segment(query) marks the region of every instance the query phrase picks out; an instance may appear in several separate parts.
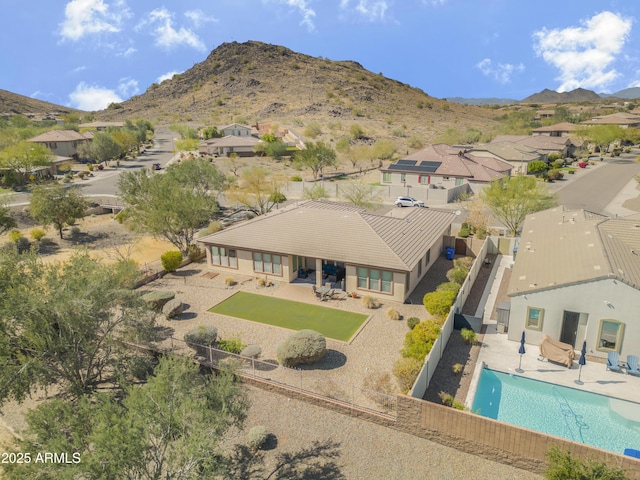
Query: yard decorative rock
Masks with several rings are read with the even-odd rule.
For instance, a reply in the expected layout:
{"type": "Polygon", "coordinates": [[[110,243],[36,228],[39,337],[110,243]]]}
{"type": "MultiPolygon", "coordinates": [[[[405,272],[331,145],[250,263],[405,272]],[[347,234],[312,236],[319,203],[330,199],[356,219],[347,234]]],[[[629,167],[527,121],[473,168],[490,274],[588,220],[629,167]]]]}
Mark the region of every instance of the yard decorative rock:
{"type": "Polygon", "coordinates": [[[142,295],[142,300],[146,303],[148,307],[154,310],[159,311],[163,308],[166,303],[175,298],[175,292],[171,291],[155,291],[142,295]]]}
{"type": "Polygon", "coordinates": [[[321,334],[312,330],[301,330],[289,336],[277,349],[277,354],[279,362],[284,366],[291,367],[301,364],[312,364],[322,359],[326,353],[326,338],[321,334]]]}
{"type": "Polygon", "coordinates": [[[165,315],[167,319],[172,319],[176,317],[181,314],[184,310],[184,305],[182,301],[178,299],[172,299],[165,304],[162,309],[163,314],[165,315]]]}
{"type": "Polygon", "coordinates": [[[247,345],[240,353],[241,356],[249,357],[251,358],[255,358],[259,357],[262,352],[262,350],[260,346],[256,345],[247,345]]]}

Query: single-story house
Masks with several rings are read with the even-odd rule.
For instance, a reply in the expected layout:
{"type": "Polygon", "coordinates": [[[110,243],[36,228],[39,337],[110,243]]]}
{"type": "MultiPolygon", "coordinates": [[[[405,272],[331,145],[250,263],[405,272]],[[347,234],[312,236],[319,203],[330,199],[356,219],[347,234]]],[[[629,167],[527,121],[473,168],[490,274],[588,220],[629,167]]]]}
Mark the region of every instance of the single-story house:
{"type": "Polygon", "coordinates": [[[104,122],[94,121],[96,122],[84,123],[80,124],[78,128],[83,129],[97,131],[101,131],[99,132],[105,131],[109,128],[121,128],[124,126],[124,122],[104,122]]]}
{"type": "Polygon", "coordinates": [[[562,122],[556,124],[540,127],[532,130],[532,135],[536,136],[541,135],[555,137],[565,137],[569,136],[576,131],[580,127],[575,124],[567,122],[562,122]]]}
{"type": "Polygon", "coordinates": [[[220,132],[225,136],[248,137],[252,136],[255,130],[250,126],[244,125],[237,123],[232,123],[232,124],[220,127],[218,130],[220,132]]]}
{"type": "Polygon", "coordinates": [[[586,125],[617,125],[623,128],[635,127],[636,128],[640,127],[640,115],[633,114],[631,113],[619,112],[608,115],[598,116],[580,123],[586,125]]]}
{"type": "Polygon", "coordinates": [[[444,236],[449,235],[455,214],[444,210],[417,208],[391,211],[394,216],[374,215],[351,205],[326,201],[305,201],[295,205],[266,214],[199,239],[205,248],[208,264],[212,270],[229,275],[238,274],[282,282],[304,281],[314,277],[316,286],[322,286],[327,276],[338,283],[344,280],[345,291],[371,295],[385,300],[404,302],[443,250],[444,236]]]}
{"type": "Polygon", "coordinates": [[[449,188],[466,184],[480,183],[485,184],[493,180],[510,175],[512,168],[510,164],[494,157],[476,155],[466,147],[456,147],[443,144],[435,144],[408,155],[384,168],[380,168],[383,184],[398,185],[416,187],[440,187],[449,188]]]}
{"type": "Polygon", "coordinates": [[[204,141],[199,144],[199,152],[204,154],[222,156],[228,156],[232,153],[236,153],[240,156],[251,156],[255,155],[254,151],[254,147],[262,141],[252,136],[238,136],[228,135],[221,138],[214,138],[204,141]]]}
{"type": "Polygon", "coordinates": [[[93,137],[92,134],[79,133],[73,130],[52,130],[27,140],[31,142],[42,144],[51,150],[55,155],[63,157],[77,157],[80,146],[91,141],[93,137]]]}
{"type": "Polygon", "coordinates": [[[546,161],[546,155],[539,152],[535,149],[519,143],[515,143],[511,141],[493,141],[489,143],[473,145],[468,151],[476,157],[488,157],[500,160],[509,164],[513,169],[512,173],[527,174],[529,163],[533,161],[546,161]]]}
{"type": "Polygon", "coordinates": [[[542,135],[498,135],[493,139],[491,143],[501,143],[510,142],[515,144],[522,145],[542,155],[547,159],[550,153],[561,153],[564,158],[572,156],[580,142],[571,137],[565,137],[542,135]]]}
{"type": "Polygon", "coordinates": [[[568,344],[579,350],[586,339],[589,355],[605,358],[610,350],[622,355],[633,354],[640,355],[640,214],[623,218],[611,218],[583,210],[571,210],[561,206],[529,215],[525,220],[508,289],[511,304],[508,329],[508,339],[518,342],[524,330],[527,343],[539,344],[544,334],[568,344]]]}

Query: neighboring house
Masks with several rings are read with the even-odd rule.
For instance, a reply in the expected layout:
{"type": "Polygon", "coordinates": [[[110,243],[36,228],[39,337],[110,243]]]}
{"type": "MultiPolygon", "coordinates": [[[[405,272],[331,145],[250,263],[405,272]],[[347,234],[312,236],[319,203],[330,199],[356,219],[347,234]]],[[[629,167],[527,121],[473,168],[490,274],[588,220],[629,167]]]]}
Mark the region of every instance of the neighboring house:
{"type": "Polygon", "coordinates": [[[33,174],[38,176],[55,175],[59,174],[66,170],[69,171],[73,163],[73,157],[66,157],[55,155],[51,160],[51,165],[47,166],[35,167],[32,171],[33,174]]]}
{"type": "Polygon", "coordinates": [[[222,133],[224,137],[225,136],[250,137],[253,133],[253,129],[249,126],[236,123],[232,124],[228,125],[218,128],[218,131],[222,133]]]}
{"type": "Polygon", "coordinates": [[[529,215],[525,220],[509,285],[508,292],[511,302],[508,330],[508,338],[513,341],[519,341],[524,330],[527,343],[539,344],[544,333],[580,350],[585,339],[589,355],[605,358],[610,350],[623,354],[640,354],[640,214],[624,218],[610,218],[583,210],[570,210],[563,206],[529,215]]]}
{"type": "Polygon", "coordinates": [[[550,153],[561,153],[564,158],[571,157],[577,148],[576,142],[579,146],[582,143],[570,137],[564,137],[541,135],[498,135],[493,139],[491,143],[502,143],[509,142],[523,146],[544,156],[545,161],[550,153]]]}
{"type": "Polygon", "coordinates": [[[544,119],[553,117],[555,114],[555,110],[545,109],[547,110],[540,110],[536,111],[536,119],[544,119]]]}
{"type": "Polygon", "coordinates": [[[619,112],[613,114],[595,117],[590,120],[581,123],[585,125],[617,125],[623,128],[640,127],[640,115],[629,113],[619,112]]]}
{"type": "Polygon", "coordinates": [[[266,214],[197,240],[204,244],[210,268],[221,273],[244,275],[284,282],[314,278],[318,288],[326,281],[319,272],[329,275],[332,281],[344,281],[345,291],[371,295],[387,300],[404,302],[443,250],[444,236],[450,234],[451,224],[455,217],[453,212],[434,209],[416,208],[403,210],[404,218],[369,214],[355,206],[325,201],[308,201],[266,214]]]}
{"type": "Polygon", "coordinates": [[[383,184],[430,188],[439,187],[450,188],[467,184],[485,184],[493,180],[510,175],[512,169],[511,165],[494,157],[489,156],[475,155],[466,147],[455,147],[444,144],[435,144],[408,155],[384,168],[380,168],[383,184]]]}
{"type": "Polygon", "coordinates": [[[86,134],[77,132],[73,130],[52,130],[27,140],[28,141],[41,144],[47,147],[56,155],[63,157],[72,157],[77,158],[80,146],[91,141],[93,137],[92,134],[86,134]]]}
{"type": "Polygon", "coordinates": [[[251,156],[255,155],[254,151],[254,147],[262,141],[252,136],[236,136],[228,135],[221,138],[214,138],[204,141],[199,144],[199,152],[204,154],[220,156],[228,156],[232,153],[236,153],[240,156],[251,156]]]}
{"type": "Polygon", "coordinates": [[[539,153],[535,149],[522,144],[509,141],[495,142],[474,145],[468,151],[476,157],[488,157],[500,160],[509,164],[513,169],[512,173],[527,174],[529,163],[533,161],[546,161],[546,155],[539,153]]]}
{"type": "Polygon", "coordinates": [[[99,122],[97,121],[95,122],[79,124],[79,128],[88,130],[101,131],[105,131],[109,128],[121,128],[124,126],[124,122],[99,122]]]}
{"type": "Polygon", "coordinates": [[[580,127],[575,124],[567,122],[564,122],[537,128],[532,130],[532,135],[537,136],[539,135],[555,137],[567,137],[574,133],[580,127]]]}

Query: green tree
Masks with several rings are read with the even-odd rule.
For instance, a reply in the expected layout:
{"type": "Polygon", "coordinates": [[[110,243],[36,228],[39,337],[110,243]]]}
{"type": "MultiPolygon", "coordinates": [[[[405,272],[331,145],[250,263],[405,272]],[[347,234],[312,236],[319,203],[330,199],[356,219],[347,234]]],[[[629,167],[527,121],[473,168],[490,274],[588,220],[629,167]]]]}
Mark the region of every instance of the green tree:
{"type": "Polygon", "coordinates": [[[591,461],[585,461],[572,456],[570,451],[564,451],[553,445],[547,452],[548,466],[545,472],[545,479],[551,480],[628,480],[629,478],[622,469],[603,462],[591,461]]]}
{"type": "Polygon", "coordinates": [[[197,130],[186,125],[182,124],[173,124],[169,126],[169,130],[179,134],[182,139],[198,139],[199,137],[197,130]]]}
{"type": "Polygon", "coordinates": [[[11,214],[11,212],[4,199],[0,199],[0,235],[1,235],[17,226],[15,221],[11,214]]]}
{"type": "Polygon", "coordinates": [[[195,139],[187,138],[185,139],[181,139],[175,140],[175,146],[176,150],[181,151],[186,151],[186,152],[198,150],[199,140],[195,139]]]}
{"type": "Polygon", "coordinates": [[[44,263],[34,253],[19,255],[14,251],[3,250],[0,254],[0,328],[3,337],[0,343],[0,401],[10,398],[21,400],[38,388],[56,384],[63,393],[77,397],[93,390],[102,382],[124,382],[130,367],[144,356],[120,344],[119,339],[127,339],[143,344],[152,336],[153,318],[143,314],[145,309],[137,293],[123,288],[125,278],[111,266],[107,266],[85,253],[74,254],[68,261],[57,263],[44,263]]]}
{"type": "Polygon", "coordinates": [[[232,461],[221,448],[221,441],[229,430],[242,427],[248,408],[247,396],[228,368],[216,375],[201,375],[198,366],[186,358],[163,357],[146,384],[127,387],[122,399],[104,394],[97,395],[93,399],[83,398],[73,404],[56,399],[41,405],[28,415],[29,435],[19,447],[34,451],[79,452],[81,461],[75,464],[30,464],[10,469],[13,478],[42,478],[74,478],[187,480],[192,479],[229,477],[225,474],[232,466],[232,461]]]}
{"type": "Polygon", "coordinates": [[[585,138],[590,142],[597,146],[602,156],[608,151],[610,144],[618,140],[625,138],[625,132],[623,128],[617,125],[593,125],[576,130],[576,135],[580,137],[585,138]]]}
{"type": "Polygon", "coordinates": [[[19,181],[23,181],[32,170],[37,167],[45,167],[50,166],[53,155],[49,149],[41,144],[21,140],[9,146],[0,151],[0,167],[14,172],[19,181]]]}
{"type": "Polygon", "coordinates": [[[294,166],[299,169],[304,168],[310,168],[312,172],[314,179],[317,179],[318,175],[322,175],[325,168],[336,165],[337,163],[337,158],[335,150],[330,146],[321,141],[316,142],[308,142],[305,149],[298,151],[294,156],[294,166]]]}
{"type": "Polygon", "coordinates": [[[383,161],[391,159],[397,150],[397,146],[393,141],[389,140],[377,140],[372,147],[372,157],[379,160],[379,164],[381,165],[383,161]]]}
{"type": "Polygon", "coordinates": [[[205,159],[197,159],[169,166],[164,174],[160,175],[145,171],[129,172],[121,175],[118,185],[120,194],[127,206],[128,215],[134,228],[166,239],[178,248],[183,255],[187,256],[197,230],[207,224],[218,209],[217,197],[225,185],[225,177],[214,165],[205,159]]]}
{"type": "Polygon", "coordinates": [[[342,198],[348,202],[358,207],[366,209],[373,209],[380,205],[382,197],[374,185],[369,184],[362,181],[355,180],[340,184],[340,193],[342,198]]]}
{"type": "Polygon", "coordinates": [[[225,193],[226,197],[231,201],[244,206],[249,210],[257,215],[262,215],[271,211],[275,205],[282,202],[284,197],[280,191],[282,187],[282,181],[279,177],[272,174],[265,167],[254,166],[242,172],[239,179],[238,183],[232,185],[225,193]]]}
{"type": "Polygon", "coordinates": [[[202,133],[204,140],[206,140],[214,138],[221,138],[223,135],[223,133],[218,131],[216,126],[210,126],[203,129],[202,128],[202,133]]]}
{"type": "Polygon", "coordinates": [[[534,177],[522,176],[496,179],[481,191],[480,196],[483,203],[492,213],[498,219],[508,228],[510,235],[516,236],[526,216],[535,212],[553,207],[557,204],[555,197],[539,182],[534,177]]]}
{"type": "Polygon", "coordinates": [[[96,132],[91,143],[91,150],[92,158],[100,162],[105,162],[107,163],[111,160],[119,156],[121,152],[121,147],[109,132],[96,132]]]}
{"type": "Polygon", "coordinates": [[[83,218],[87,208],[87,203],[81,193],[77,190],[73,188],[67,188],[61,185],[56,185],[47,187],[40,186],[33,189],[29,211],[31,216],[45,226],[53,224],[58,231],[61,239],[63,238],[63,228],[73,220],[83,218]]]}
{"type": "Polygon", "coordinates": [[[352,138],[356,140],[364,138],[366,136],[363,127],[362,127],[358,124],[352,124],[350,127],[350,134],[352,138]]]}
{"type": "Polygon", "coordinates": [[[528,164],[528,173],[535,174],[533,175],[538,176],[543,173],[544,173],[548,170],[548,166],[546,162],[542,161],[533,161],[528,164]]]}

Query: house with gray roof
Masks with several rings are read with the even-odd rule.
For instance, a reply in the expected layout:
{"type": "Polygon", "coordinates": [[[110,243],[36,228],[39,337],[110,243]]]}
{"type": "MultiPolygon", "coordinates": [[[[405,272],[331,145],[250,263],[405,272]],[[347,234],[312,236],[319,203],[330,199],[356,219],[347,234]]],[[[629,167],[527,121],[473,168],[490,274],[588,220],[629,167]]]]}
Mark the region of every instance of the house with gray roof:
{"type": "Polygon", "coordinates": [[[63,157],[77,157],[79,148],[82,144],[91,142],[94,136],[89,133],[80,133],[73,130],[52,130],[27,140],[30,142],[42,144],[51,150],[55,155],[63,157]]]}
{"type": "Polygon", "coordinates": [[[608,115],[598,116],[581,123],[585,125],[617,125],[623,128],[640,127],[640,115],[623,112],[619,112],[608,115]]]}
{"type": "Polygon", "coordinates": [[[390,215],[375,215],[350,205],[326,201],[306,201],[255,218],[199,239],[205,248],[209,267],[219,273],[244,275],[279,282],[302,282],[313,277],[318,288],[327,280],[344,284],[345,291],[376,296],[385,300],[404,302],[442,252],[445,235],[449,235],[455,214],[449,211],[421,208],[393,210],[390,215]]]}
{"type": "Polygon", "coordinates": [[[562,206],[529,215],[525,220],[508,288],[511,303],[508,330],[509,340],[518,341],[525,330],[527,343],[539,344],[543,333],[570,345],[579,350],[586,339],[589,355],[606,358],[608,351],[615,351],[623,355],[640,353],[640,214],[622,218],[611,218],[583,210],[571,210],[562,206]]]}
{"type": "Polygon", "coordinates": [[[498,135],[490,142],[499,144],[510,143],[517,144],[537,153],[544,156],[545,161],[550,153],[561,153],[564,158],[572,156],[578,146],[583,143],[572,137],[565,137],[545,135],[498,135]]]}
{"type": "Polygon", "coordinates": [[[555,124],[532,129],[532,135],[542,135],[556,137],[560,137],[569,136],[577,130],[578,130],[579,126],[575,124],[567,122],[563,122],[555,124]]]}
{"type": "Polygon", "coordinates": [[[213,138],[199,143],[199,152],[207,155],[228,156],[232,153],[235,153],[239,156],[251,156],[255,155],[254,151],[254,147],[262,141],[252,136],[240,136],[229,135],[219,138],[213,138]]]}
{"type": "Polygon", "coordinates": [[[468,151],[476,157],[488,157],[497,159],[507,163],[514,169],[512,173],[527,174],[529,163],[533,161],[546,161],[546,155],[539,152],[534,148],[509,140],[494,139],[491,143],[479,144],[471,146],[468,151]]]}

